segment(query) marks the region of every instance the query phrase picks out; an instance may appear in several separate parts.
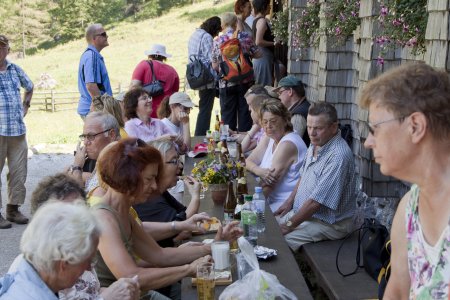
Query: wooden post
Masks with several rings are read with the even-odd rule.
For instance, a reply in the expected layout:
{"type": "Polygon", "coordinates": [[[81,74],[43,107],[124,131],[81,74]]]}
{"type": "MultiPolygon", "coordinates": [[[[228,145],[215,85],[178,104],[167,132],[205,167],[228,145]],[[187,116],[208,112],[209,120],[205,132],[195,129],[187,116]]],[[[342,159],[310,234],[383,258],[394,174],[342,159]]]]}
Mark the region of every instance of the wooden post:
{"type": "Polygon", "coordinates": [[[54,91],[52,88],[51,93],[51,105],[52,113],[56,112],[55,111],[55,102],[54,95],[54,91]]]}

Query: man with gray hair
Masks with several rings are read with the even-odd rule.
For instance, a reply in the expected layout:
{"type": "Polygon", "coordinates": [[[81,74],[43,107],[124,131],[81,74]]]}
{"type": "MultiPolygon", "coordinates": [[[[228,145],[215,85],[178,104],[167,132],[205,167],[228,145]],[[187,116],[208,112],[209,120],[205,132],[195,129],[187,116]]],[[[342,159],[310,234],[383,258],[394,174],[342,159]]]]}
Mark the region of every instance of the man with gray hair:
{"type": "Polygon", "coordinates": [[[352,219],[355,208],[355,195],[356,179],[353,153],[346,142],[342,137],[339,129],[336,109],[330,103],[318,102],[310,106],[307,117],[307,129],[311,142],[302,166],[300,170],[301,175],[296,187],[288,198],[274,214],[278,219],[282,233],[291,249],[297,251],[304,243],[317,242],[323,240],[334,240],[344,238],[352,230],[352,219]]]}
{"type": "Polygon", "coordinates": [[[98,179],[96,175],[96,167],[92,173],[84,173],[82,168],[85,162],[87,157],[92,160],[97,160],[100,153],[106,146],[112,142],[120,139],[120,134],[118,122],[111,114],[97,111],[89,113],[86,117],[83,128],[83,134],[79,135],[80,141],[77,146],[73,164],[69,167],[69,174],[72,178],[76,179],[79,184],[85,187],[86,192],[89,192],[98,186],[98,179]],[[84,145],[80,145],[82,141],[84,145]]]}
{"type": "Polygon", "coordinates": [[[101,24],[93,24],[87,27],[85,36],[88,46],[82,55],[80,59],[78,74],[78,87],[80,94],[80,98],[78,106],[78,114],[84,119],[90,110],[93,97],[108,94],[112,96],[112,89],[103,56],[100,53],[101,50],[109,45],[108,40],[108,35],[101,24]]]}

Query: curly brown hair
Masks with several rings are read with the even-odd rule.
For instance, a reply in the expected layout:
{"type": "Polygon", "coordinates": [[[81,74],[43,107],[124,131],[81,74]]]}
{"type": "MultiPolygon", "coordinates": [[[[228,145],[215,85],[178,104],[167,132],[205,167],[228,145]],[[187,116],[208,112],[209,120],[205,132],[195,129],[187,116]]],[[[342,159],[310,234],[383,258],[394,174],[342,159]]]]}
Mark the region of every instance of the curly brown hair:
{"type": "Polygon", "coordinates": [[[138,118],[136,111],[136,110],[138,103],[138,98],[143,95],[145,94],[150,96],[146,91],[139,87],[129,90],[124,96],[124,106],[125,114],[126,118],[130,119],[134,118],[138,118]]]}

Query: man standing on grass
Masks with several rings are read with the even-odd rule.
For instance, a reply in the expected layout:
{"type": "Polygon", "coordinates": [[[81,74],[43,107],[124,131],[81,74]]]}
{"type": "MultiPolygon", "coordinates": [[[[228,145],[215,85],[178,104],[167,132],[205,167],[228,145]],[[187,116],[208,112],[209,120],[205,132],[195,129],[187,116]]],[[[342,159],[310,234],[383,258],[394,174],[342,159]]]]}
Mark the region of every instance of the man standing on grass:
{"type": "MultiPolygon", "coordinates": [[[[20,67],[6,60],[10,50],[8,39],[4,35],[0,35],[0,174],[7,158],[8,162],[8,172],[7,176],[8,188],[8,200],[6,216],[7,220],[5,220],[0,213],[0,229],[10,228],[11,224],[9,221],[19,224],[28,224],[28,219],[19,210],[19,206],[24,203],[26,192],[25,183],[27,175],[27,157],[28,149],[26,139],[26,130],[23,118],[27,113],[30,106],[31,100],[33,93],[33,84],[29,78],[20,67]],[[25,89],[23,100],[21,102],[20,87],[25,89]]],[[[0,193],[0,210],[2,205],[0,193]]]]}
{"type": "Polygon", "coordinates": [[[100,53],[101,50],[109,45],[108,40],[108,35],[101,24],[93,24],[86,28],[86,38],[88,46],[82,55],[79,63],[78,80],[78,87],[80,94],[80,98],[78,106],[78,113],[83,120],[89,112],[92,104],[92,100],[95,96],[99,96],[106,93],[112,96],[112,91],[111,86],[103,56],[100,53]]]}

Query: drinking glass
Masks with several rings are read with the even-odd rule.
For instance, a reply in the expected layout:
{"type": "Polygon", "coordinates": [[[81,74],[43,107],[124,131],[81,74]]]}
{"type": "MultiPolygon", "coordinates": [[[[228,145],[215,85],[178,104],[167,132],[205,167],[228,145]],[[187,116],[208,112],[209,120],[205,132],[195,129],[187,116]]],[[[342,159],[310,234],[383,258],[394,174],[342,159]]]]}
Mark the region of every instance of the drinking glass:
{"type": "Polygon", "coordinates": [[[213,260],[214,260],[215,270],[222,271],[226,270],[230,268],[230,245],[228,241],[216,241],[211,244],[211,249],[213,260]]]}
{"type": "Polygon", "coordinates": [[[197,266],[196,282],[197,284],[197,294],[199,300],[215,300],[215,278],[214,263],[205,263],[197,266]]]}

